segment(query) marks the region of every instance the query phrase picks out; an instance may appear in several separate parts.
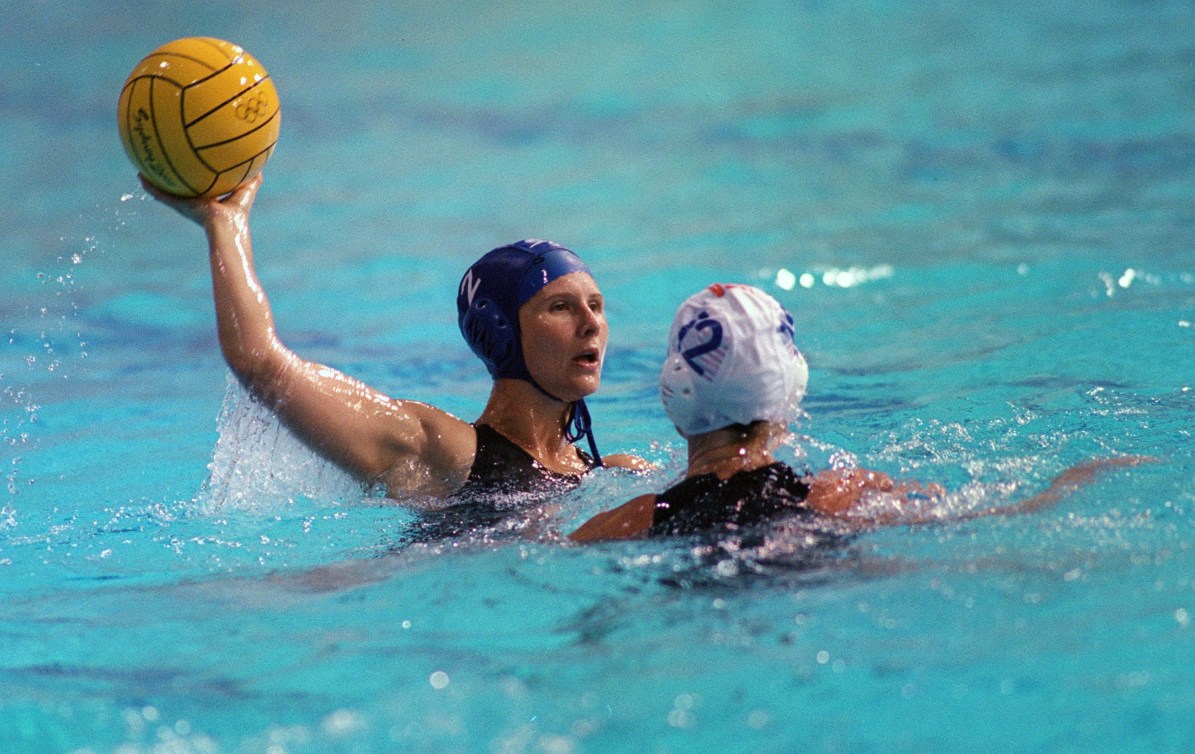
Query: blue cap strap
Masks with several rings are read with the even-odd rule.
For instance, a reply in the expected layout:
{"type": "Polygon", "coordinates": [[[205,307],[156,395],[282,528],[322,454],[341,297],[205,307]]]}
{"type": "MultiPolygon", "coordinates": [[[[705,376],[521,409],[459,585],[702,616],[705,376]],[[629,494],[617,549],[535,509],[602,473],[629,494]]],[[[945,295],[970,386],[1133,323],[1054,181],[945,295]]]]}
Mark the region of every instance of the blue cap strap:
{"type": "Polygon", "coordinates": [[[585,400],[581,399],[574,404],[569,422],[565,429],[565,438],[569,443],[574,443],[582,437],[586,438],[593,458],[597,467],[603,467],[604,463],[596,445],[591,426],[591,419],[585,400]]]}

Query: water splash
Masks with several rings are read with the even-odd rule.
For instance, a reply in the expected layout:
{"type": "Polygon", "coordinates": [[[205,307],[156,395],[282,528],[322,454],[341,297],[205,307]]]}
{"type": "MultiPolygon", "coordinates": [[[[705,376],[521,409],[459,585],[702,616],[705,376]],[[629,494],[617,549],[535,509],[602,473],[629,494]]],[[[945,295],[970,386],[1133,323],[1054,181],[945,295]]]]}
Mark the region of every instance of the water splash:
{"type": "Polygon", "coordinates": [[[22,308],[20,304],[13,306],[16,322],[7,331],[7,355],[14,361],[11,366],[0,362],[0,404],[5,410],[0,422],[0,444],[7,453],[2,472],[8,500],[0,504],[0,530],[17,525],[16,499],[22,489],[34,484],[36,480],[22,474],[22,462],[37,445],[36,424],[42,409],[37,396],[39,382],[71,379],[73,361],[87,359],[88,342],[76,323],[79,314],[81,285],[77,284],[76,273],[87,257],[100,251],[100,242],[95,235],[76,240],[60,237],[63,249],[49,269],[36,272],[34,278],[37,282],[34,295],[22,308]]]}
{"type": "Polygon", "coordinates": [[[359,500],[366,495],[362,485],[345,472],[313,451],[282,423],[274,413],[260,403],[229,373],[227,391],[218,421],[219,435],[209,467],[209,475],[196,501],[202,513],[210,514],[225,510],[262,511],[292,504],[300,497],[322,501],[359,500]]]}

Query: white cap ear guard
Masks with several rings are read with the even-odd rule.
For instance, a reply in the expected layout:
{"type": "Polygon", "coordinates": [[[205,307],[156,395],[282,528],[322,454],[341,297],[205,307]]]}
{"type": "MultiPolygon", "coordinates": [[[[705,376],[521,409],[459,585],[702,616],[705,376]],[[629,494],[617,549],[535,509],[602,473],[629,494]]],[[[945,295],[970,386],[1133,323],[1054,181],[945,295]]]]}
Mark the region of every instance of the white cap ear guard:
{"type": "Polygon", "coordinates": [[[763,420],[787,424],[794,419],[807,385],[808,367],[793,340],[793,318],[775,299],[755,287],[743,285],[713,285],[687,299],[679,308],[670,331],[668,352],[660,373],[660,394],[667,414],[682,435],[693,436],[731,425],[763,420]]]}

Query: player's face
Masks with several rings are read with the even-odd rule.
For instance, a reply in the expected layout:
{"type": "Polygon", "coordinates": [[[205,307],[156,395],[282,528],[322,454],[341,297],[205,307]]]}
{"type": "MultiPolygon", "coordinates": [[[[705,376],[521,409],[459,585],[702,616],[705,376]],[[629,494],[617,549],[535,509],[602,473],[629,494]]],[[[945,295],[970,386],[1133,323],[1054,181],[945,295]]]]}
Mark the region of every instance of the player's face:
{"type": "Polygon", "coordinates": [[[608,328],[604,312],[604,300],[594,279],[586,272],[574,272],[558,278],[542,289],[519,309],[519,319],[525,363],[532,378],[549,394],[563,401],[573,402],[595,392],[600,384],[601,370],[608,338],[608,328]]]}

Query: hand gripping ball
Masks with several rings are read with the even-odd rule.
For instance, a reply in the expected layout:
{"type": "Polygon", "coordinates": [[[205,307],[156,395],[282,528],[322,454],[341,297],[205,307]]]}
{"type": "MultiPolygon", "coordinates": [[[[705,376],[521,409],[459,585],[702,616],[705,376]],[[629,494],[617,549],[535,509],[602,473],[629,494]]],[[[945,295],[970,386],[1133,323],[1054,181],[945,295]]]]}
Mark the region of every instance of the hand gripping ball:
{"type": "Polygon", "coordinates": [[[165,44],[141,60],[126,81],[118,102],[118,124],[124,149],[140,173],[153,185],[172,194],[189,197],[209,197],[227,194],[254,177],[266,163],[278,139],[281,115],[278,96],[269,75],[256,59],[239,46],[216,38],[188,37],[165,44]]]}

